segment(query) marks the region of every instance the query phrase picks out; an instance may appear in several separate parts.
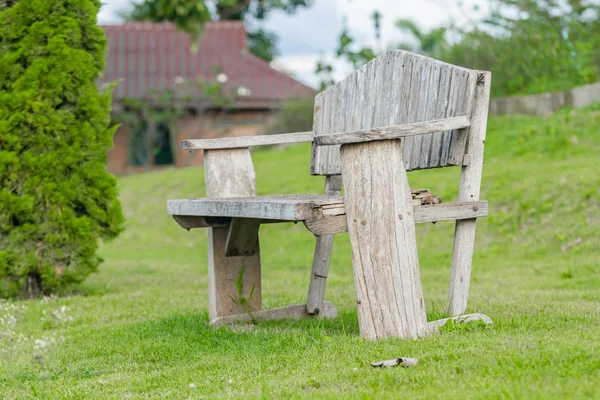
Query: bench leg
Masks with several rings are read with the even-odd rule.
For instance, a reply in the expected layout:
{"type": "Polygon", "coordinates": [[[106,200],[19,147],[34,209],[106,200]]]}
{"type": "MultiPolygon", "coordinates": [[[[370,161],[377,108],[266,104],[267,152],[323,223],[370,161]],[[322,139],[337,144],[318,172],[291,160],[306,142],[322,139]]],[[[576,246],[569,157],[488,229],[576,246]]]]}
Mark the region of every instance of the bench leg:
{"type": "Polygon", "coordinates": [[[420,278],[412,198],[402,157],[402,147],[400,141],[379,141],[367,143],[343,145],[341,151],[342,176],[345,189],[345,206],[349,236],[352,244],[352,260],[357,301],[358,315],[361,336],[371,339],[383,339],[389,337],[416,338],[425,336],[429,333],[420,278]]]}
{"type": "MultiPolygon", "coordinates": [[[[258,227],[251,221],[233,221],[229,227],[217,227],[209,228],[208,276],[209,314],[210,320],[214,323],[224,316],[246,313],[250,314],[261,310],[261,276],[260,253],[258,239],[258,227]],[[227,256],[228,251],[232,256],[227,256]]],[[[205,174],[207,197],[213,198],[226,197],[248,197],[255,196],[255,174],[250,153],[247,148],[205,151],[205,174]]]]}
{"type": "MultiPolygon", "coordinates": [[[[329,235],[317,236],[312,268],[307,304],[307,310],[309,314],[319,314],[324,308],[324,299],[328,274],[333,246],[334,235],[329,235]]],[[[340,175],[333,175],[326,178],[324,194],[330,196],[338,196],[341,194],[342,180],[340,175]]]]}
{"type": "MultiPolygon", "coordinates": [[[[483,164],[483,156],[488,112],[491,75],[488,71],[481,73],[476,86],[475,97],[471,114],[471,125],[468,131],[468,138],[467,149],[470,160],[468,165],[462,167],[458,201],[479,201],[483,164]]],[[[456,221],[454,245],[447,314],[453,316],[462,314],[466,311],[469,291],[476,226],[476,219],[456,221]]]]}
{"type": "Polygon", "coordinates": [[[209,298],[209,316],[212,323],[221,317],[231,315],[243,313],[251,313],[261,310],[261,276],[260,253],[257,242],[255,254],[248,256],[236,256],[230,257],[226,256],[226,246],[229,228],[209,228],[209,245],[208,274],[209,288],[208,292],[209,298]]]}

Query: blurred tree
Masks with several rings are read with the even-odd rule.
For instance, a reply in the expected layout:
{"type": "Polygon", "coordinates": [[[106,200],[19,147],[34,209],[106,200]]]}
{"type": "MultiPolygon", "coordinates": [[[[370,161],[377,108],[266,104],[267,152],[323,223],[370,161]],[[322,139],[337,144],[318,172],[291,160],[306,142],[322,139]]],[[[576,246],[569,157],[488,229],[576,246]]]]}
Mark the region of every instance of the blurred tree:
{"type": "MultiPolygon", "coordinates": [[[[492,71],[493,76],[492,97],[562,90],[597,81],[600,75],[600,0],[481,0],[473,6],[475,10],[488,10],[485,15],[461,26],[452,24],[424,31],[413,21],[405,19],[396,21],[396,27],[411,36],[414,43],[406,41],[388,47],[401,48],[467,67],[492,71]]],[[[357,68],[376,56],[375,51],[371,47],[356,48],[356,43],[345,24],[339,40],[336,56],[357,68]]],[[[332,83],[333,67],[322,59],[317,67],[317,73],[322,79],[322,89],[332,83]]],[[[373,13],[376,31],[380,19],[373,13]]]]}
{"type": "Polygon", "coordinates": [[[301,8],[305,8],[311,6],[311,0],[145,0],[139,3],[135,3],[131,11],[123,15],[127,20],[160,22],[167,21],[174,22],[179,28],[194,37],[199,37],[202,33],[206,22],[213,20],[246,20],[250,25],[248,32],[249,46],[252,53],[267,61],[271,61],[276,54],[276,42],[277,38],[274,34],[263,29],[259,25],[273,10],[280,10],[290,14],[301,8]]]}
{"type": "Polygon", "coordinates": [[[487,16],[471,25],[461,29],[456,27],[452,29],[456,39],[453,45],[445,48],[440,55],[446,61],[472,68],[490,70],[493,75],[492,96],[504,96],[561,90],[596,81],[600,75],[600,26],[599,18],[600,2],[596,0],[487,0],[489,11],[487,16]]]}
{"type": "Polygon", "coordinates": [[[290,100],[284,103],[283,107],[269,120],[265,127],[265,134],[274,134],[292,132],[312,131],[312,126],[314,106],[314,102],[312,98],[309,99],[304,99],[290,100]]]}
{"type": "Polygon", "coordinates": [[[414,45],[407,42],[403,42],[395,47],[404,49],[432,57],[437,58],[443,48],[447,46],[446,33],[448,28],[444,27],[435,28],[427,32],[423,31],[415,22],[409,19],[400,19],[395,22],[396,27],[402,31],[410,34],[416,42],[414,45]]]}

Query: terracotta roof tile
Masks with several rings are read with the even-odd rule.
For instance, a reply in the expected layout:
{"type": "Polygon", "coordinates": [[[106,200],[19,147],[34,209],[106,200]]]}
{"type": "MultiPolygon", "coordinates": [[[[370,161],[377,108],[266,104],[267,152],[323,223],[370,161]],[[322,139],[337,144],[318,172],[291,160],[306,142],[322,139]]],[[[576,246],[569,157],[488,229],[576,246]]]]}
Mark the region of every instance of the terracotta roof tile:
{"type": "Polygon", "coordinates": [[[227,76],[226,90],[231,93],[241,86],[251,90],[247,102],[278,102],[283,99],[311,97],[315,95],[315,90],[301,83],[289,76],[273,68],[265,61],[249,53],[247,49],[246,31],[243,23],[235,21],[208,22],[205,32],[198,43],[197,52],[193,52],[189,36],[177,30],[174,24],[168,23],[133,22],[120,25],[111,25],[103,26],[108,42],[108,49],[105,75],[100,79],[99,84],[120,80],[114,92],[114,99],[118,100],[124,97],[141,98],[153,90],[167,87],[174,88],[179,82],[199,79],[212,80],[221,72],[227,76]]]}

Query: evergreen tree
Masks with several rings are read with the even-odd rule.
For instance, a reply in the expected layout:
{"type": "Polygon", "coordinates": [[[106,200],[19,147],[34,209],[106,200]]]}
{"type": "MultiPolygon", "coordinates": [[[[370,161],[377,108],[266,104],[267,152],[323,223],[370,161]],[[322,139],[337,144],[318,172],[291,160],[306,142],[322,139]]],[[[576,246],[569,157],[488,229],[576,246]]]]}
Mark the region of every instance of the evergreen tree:
{"type": "Polygon", "coordinates": [[[95,83],[103,71],[106,42],[103,32],[96,24],[100,0],[0,0],[0,297],[35,296],[61,291],[82,280],[96,270],[101,260],[97,254],[98,240],[115,238],[122,229],[123,217],[117,194],[115,178],[106,170],[106,151],[111,148],[114,131],[110,118],[111,88],[101,92],[95,83]]]}

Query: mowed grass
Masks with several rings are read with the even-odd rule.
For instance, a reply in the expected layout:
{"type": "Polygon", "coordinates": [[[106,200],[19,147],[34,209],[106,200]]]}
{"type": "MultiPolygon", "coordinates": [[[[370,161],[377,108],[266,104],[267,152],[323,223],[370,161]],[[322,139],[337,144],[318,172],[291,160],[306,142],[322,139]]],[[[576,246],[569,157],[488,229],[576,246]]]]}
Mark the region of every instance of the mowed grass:
{"type": "MultiPolygon", "coordinates": [[[[39,365],[24,358],[4,359],[0,371],[0,398],[87,399],[154,398],[315,398],[456,398],[460,399],[501,398],[600,398],[600,106],[582,110],[564,110],[552,117],[509,117],[489,119],[482,197],[490,202],[490,217],[479,219],[468,312],[484,312],[496,322],[489,328],[462,326],[425,339],[370,341],[359,338],[348,235],[336,235],[326,298],[337,306],[341,315],[335,320],[279,321],[214,329],[207,324],[207,236],[204,230],[183,231],[165,212],[166,199],[204,196],[203,169],[193,168],[130,176],[118,180],[128,228],[119,239],[100,248],[106,263],[81,288],[80,294],[45,302],[30,301],[17,330],[34,339],[49,331],[40,321],[41,316],[66,304],[74,321],[57,324],[53,331],[65,340],[39,365]],[[420,359],[416,368],[373,369],[369,362],[403,356],[420,359]]],[[[280,224],[261,227],[264,308],[305,302],[315,239],[302,225],[280,224]]],[[[302,145],[254,152],[259,194],[320,193],[325,179],[308,175],[310,146],[302,145]]],[[[417,226],[422,281],[431,320],[439,318],[445,309],[452,253],[453,222],[417,226]]],[[[411,187],[427,187],[448,201],[457,199],[459,168],[410,173],[411,187]]]]}

